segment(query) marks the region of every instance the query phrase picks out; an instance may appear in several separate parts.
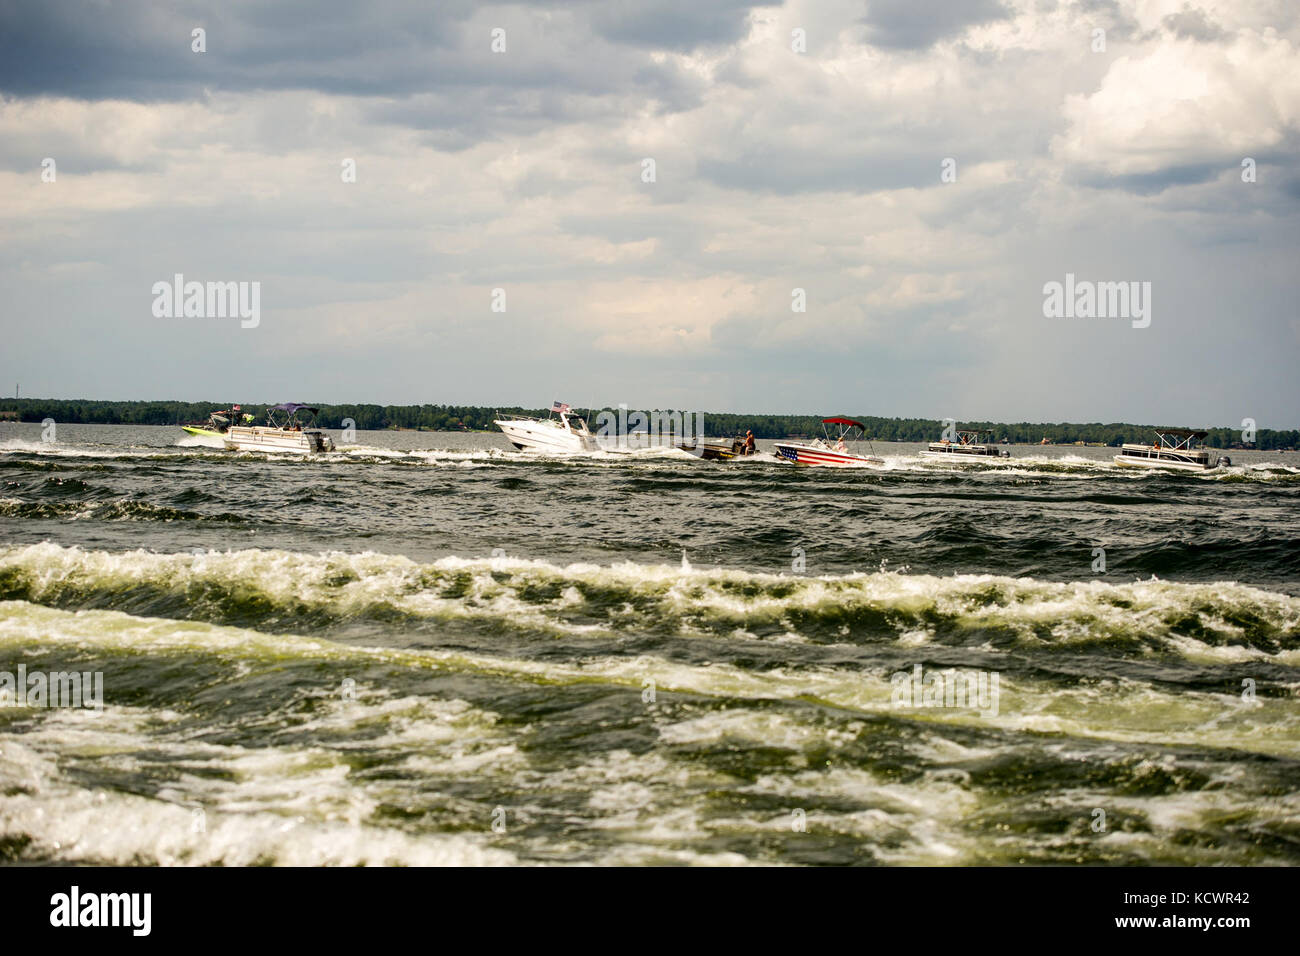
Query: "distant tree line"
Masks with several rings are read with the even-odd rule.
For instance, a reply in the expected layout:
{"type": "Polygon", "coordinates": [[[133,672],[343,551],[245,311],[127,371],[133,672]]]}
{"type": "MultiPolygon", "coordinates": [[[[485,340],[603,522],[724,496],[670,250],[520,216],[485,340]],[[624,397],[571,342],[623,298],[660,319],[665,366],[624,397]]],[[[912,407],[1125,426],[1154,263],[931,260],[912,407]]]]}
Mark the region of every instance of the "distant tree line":
{"type": "MultiPolygon", "coordinates": [[[[1038,444],[1044,439],[1053,444],[1085,443],[1118,446],[1124,443],[1150,443],[1154,437],[1155,426],[1124,423],[1002,423],[987,421],[958,422],[958,429],[973,430],[987,429],[993,433],[986,440],[996,442],[1006,441],[1018,444],[1038,444]]],[[[752,429],[757,438],[772,438],[822,435],[821,416],[761,416],[705,413],[706,430],[711,434],[726,435],[752,429]]],[[[845,414],[865,425],[867,437],[882,441],[926,442],[940,439],[947,422],[932,419],[886,418],[845,414]]],[[[1257,429],[1254,443],[1247,446],[1262,449],[1294,449],[1300,442],[1300,430],[1257,429]]],[[[1217,448],[1242,447],[1241,429],[1207,428],[1206,445],[1217,448]]]]}
{"type": "MultiPolygon", "coordinates": [[[[230,407],[230,403],[158,401],[112,401],[0,398],[0,412],[15,411],[22,422],[39,422],[48,417],[60,423],[169,425],[206,421],[210,412],[230,407]]],[[[358,430],[415,429],[438,431],[493,431],[492,420],[502,414],[546,417],[548,409],[437,405],[321,405],[318,423],[327,428],[342,428],[344,419],[351,419],[358,430]]],[[[978,421],[959,423],[959,427],[992,429],[992,440],[1036,444],[1045,438],[1052,444],[1083,442],[1110,445],[1152,441],[1153,426],[1122,423],[1001,423],[978,421]]],[[[729,436],[751,430],[761,439],[821,435],[821,416],[704,413],[705,428],[709,436],[729,436]]],[[[868,437],[883,441],[919,442],[939,439],[946,423],[934,419],[886,418],[846,414],[865,424],[868,437]]],[[[1254,446],[1261,449],[1293,449],[1300,444],[1300,430],[1258,429],[1254,446]]],[[[1211,428],[1205,443],[1219,449],[1241,445],[1241,429],[1211,428]]],[[[242,410],[263,422],[268,405],[243,403],[242,410]]],[[[601,410],[617,416],[617,409],[574,410],[586,415],[594,431],[601,410]]]]}

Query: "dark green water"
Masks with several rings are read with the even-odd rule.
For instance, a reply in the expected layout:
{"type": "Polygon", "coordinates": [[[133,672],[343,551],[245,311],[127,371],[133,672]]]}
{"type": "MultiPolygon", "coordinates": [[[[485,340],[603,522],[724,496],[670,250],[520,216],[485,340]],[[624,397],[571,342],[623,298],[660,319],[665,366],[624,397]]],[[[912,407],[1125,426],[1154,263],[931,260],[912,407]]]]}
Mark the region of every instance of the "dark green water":
{"type": "Polygon", "coordinates": [[[1291,454],[1233,453],[1238,465],[1216,476],[1133,473],[1113,467],[1106,449],[1019,449],[1007,467],[962,469],[920,460],[915,446],[878,445],[885,471],[825,471],[765,462],[718,464],[660,453],[542,461],[513,453],[500,436],[365,433],[343,453],[321,461],[241,456],[178,442],[175,429],[60,426],[57,443],[41,443],[39,426],[0,425],[0,672],[103,672],[103,709],[0,706],[0,860],[106,863],[270,863],[1293,864],[1300,859],[1300,465],[1291,454]],[[922,688],[969,675],[985,698],[914,707],[899,691],[920,666],[922,688]]]}

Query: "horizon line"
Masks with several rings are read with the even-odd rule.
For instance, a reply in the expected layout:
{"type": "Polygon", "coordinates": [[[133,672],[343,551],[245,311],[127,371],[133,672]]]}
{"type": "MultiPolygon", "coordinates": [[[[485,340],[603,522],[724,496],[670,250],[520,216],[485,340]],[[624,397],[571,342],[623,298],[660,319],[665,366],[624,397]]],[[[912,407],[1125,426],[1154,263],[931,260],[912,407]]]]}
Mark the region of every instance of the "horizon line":
{"type": "MultiPolygon", "coordinates": [[[[1241,430],[1242,425],[1214,425],[1204,424],[1197,426],[1167,424],[1159,425],[1133,421],[1041,421],[1023,420],[1017,421],[971,418],[967,419],[952,419],[957,424],[975,424],[980,422],[1003,425],[1123,425],[1154,428],[1193,427],[1234,431],[1241,430]]],[[[545,411],[547,406],[460,404],[448,402],[392,403],[347,401],[343,402],[306,402],[302,404],[337,407],[347,405],[386,408],[418,408],[426,405],[480,409],[519,409],[525,411],[545,411]]],[[[28,401],[123,403],[140,404],[163,403],[228,406],[234,403],[205,400],[167,399],[135,399],[63,398],[22,396],[0,398],[0,403],[28,401]]],[[[819,417],[824,413],[802,412],[704,411],[692,409],[658,408],[639,409],[628,405],[629,411],[666,411],[692,414],[764,417],[819,417]]],[[[949,418],[918,415],[905,416],[855,413],[858,417],[901,421],[916,420],[944,422],[949,418]]],[[[1263,425],[1256,422],[1255,427],[1260,430],[1277,431],[1300,431],[1300,425],[1290,426],[1263,425]]],[[[585,408],[588,412],[618,409],[620,405],[569,405],[575,410],[585,408]]],[[[242,403],[254,405],[274,405],[278,402],[255,401],[242,403]]]]}

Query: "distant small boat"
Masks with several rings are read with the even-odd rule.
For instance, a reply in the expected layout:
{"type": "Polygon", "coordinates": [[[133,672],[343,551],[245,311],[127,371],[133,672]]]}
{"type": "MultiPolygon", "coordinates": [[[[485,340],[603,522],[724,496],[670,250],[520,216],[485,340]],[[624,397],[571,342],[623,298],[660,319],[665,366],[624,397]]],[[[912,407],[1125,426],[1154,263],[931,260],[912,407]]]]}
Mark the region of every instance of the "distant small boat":
{"type": "Polygon", "coordinates": [[[334,441],[321,429],[314,426],[319,409],[299,403],[283,403],[269,408],[267,426],[231,425],[223,436],[227,450],[246,451],[283,452],[303,454],[313,454],[335,451],[334,441]],[[305,414],[307,421],[301,420],[305,414]]]}
{"type": "Polygon", "coordinates": [[[1228,456],[1215,457],[1201,444],[1208,432],[1195,430],[1167,428],[1155,430],[1156,440],[1151,446],[1126,443],[1121,446],[1121,453],[1113,457],[1117,465],[1202,472],[1232,465],[1228,456]]]}
{"type": "Polygon", "coordinates": [[[857,453],[849,447],[850,441],[856,446],[865,440],[865,426],[852,419],[834,417],[822,420],[825,438],[802,442],[781,441],[774,444],[775,452],[778,458],[800,465],[838,466],[842,467],[865,466],[881,466],[885,464],[883,458],[857,453]],[[837,437],[832,440],[827,425],[837,425],[839,430],[837,437]]]}
{"type": "Polygon", "coordinates": [[[554,402],[551,409],[551,416],[546,419],[526,417],[505,418],[494,421],[514,447],[521,450],[548,453],[578,453],[598,450],[595,439],[583,418],[571,414],[570,406],[564,403],[554,402]]]}
{"type": "Polygon", "coordinates": [[[921,453],[922,457],[935,459],[960,460],[1000,459],[1010,457],[1009,452],[1000,449],[993,445],[981,443],[984,438],[992,434],[991,430],[956,430],[956,442],[948,439],[930,443],[926,451],[921,453]]]}

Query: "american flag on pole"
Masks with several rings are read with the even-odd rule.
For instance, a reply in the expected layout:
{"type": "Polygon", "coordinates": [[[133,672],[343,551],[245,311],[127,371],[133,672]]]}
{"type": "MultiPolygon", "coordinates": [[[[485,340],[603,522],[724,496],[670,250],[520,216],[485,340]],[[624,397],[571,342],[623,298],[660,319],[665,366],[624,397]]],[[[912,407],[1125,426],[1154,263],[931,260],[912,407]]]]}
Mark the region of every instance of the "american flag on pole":
{"type": "Polygon", "coordinates": [[[562,403],[558,401],[553,401],[552,412],[566,413],[570,410],[570,406],[566,403],[562,403]]]}

